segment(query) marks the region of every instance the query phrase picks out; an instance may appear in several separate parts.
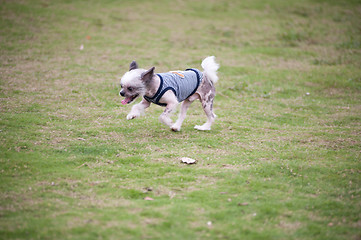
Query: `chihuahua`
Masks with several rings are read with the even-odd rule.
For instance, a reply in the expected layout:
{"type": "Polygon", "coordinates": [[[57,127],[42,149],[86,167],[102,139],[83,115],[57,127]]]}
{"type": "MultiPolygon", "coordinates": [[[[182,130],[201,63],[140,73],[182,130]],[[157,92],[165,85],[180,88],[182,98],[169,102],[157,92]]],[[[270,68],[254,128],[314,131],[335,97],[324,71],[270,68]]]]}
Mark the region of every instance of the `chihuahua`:
{"type": "Polygon", "coordinates": [[[215,62],[215,57],[211,56],[204,59],[201,64],[204,71],[202,72],[194,68],[190,68],[183,71],[173,71],[166,73],[154,73],[155,67],[153,67],[148,70],[140,69],[135,61],[130,64],[129,71],[122,76],[120,81],[121,89],[119,94],[125,98],[120,102],[124,105],[131,103],[138,97],[142,97],[141,102],[133,106],[126,119],[130,120],[139,117],[144,111],[152,103],[165,107],[164,112],[160,115],[159,120],[163,123],[170,127],[172,131],[180,131],[183,122],[186,116],[187,110],[193,101],[199,99],[202,105],[204,111],[207,117],[207,122],[200,126],[194,126],[198,130],[211,130],[211,126],[217,116],[213,112],[213,103],[215,95],[215,89],[214,84],[218,81],[217,71],[220,65],[215,62]],[[177,120],[174,124],[169,116],[176,110],[178,104],[182,102],[181,109],[177,120]]]}

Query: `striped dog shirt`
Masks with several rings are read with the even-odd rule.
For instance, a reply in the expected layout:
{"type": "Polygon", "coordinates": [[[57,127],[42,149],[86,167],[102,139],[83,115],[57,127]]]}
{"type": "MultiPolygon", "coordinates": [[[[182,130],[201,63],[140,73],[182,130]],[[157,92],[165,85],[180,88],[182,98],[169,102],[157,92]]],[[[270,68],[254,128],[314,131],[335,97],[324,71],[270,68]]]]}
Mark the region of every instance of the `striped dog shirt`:
{"type": "Polygon", "coordinates": [[[145,95],[144,98],[149,102],[151,102],[161,106],[165,106],[168,104],[159,103],[160,98],[169,90],[172,90],[177,98],[178,102],[181,102],[189,97],[195,93],[200,84],[202,80],[202,72],[197,69],[187,69],[184,71],[176,71],[165,73],[161,73],[157,74],[160,79],[160,85],[156,93],[153,97],[149,97],[145,95]]]}

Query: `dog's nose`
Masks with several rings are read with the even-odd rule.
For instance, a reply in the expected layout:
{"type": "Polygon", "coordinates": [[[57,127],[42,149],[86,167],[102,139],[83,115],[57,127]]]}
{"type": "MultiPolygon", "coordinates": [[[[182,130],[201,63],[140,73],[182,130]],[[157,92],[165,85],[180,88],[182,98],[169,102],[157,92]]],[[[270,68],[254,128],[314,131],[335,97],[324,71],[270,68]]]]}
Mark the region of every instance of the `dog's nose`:
{"type": "Polygon", "coordinates": [[[119,92],[120,96],[124,97],[124,95],[125,95],[123,91],[122,90],[119,92]]]}

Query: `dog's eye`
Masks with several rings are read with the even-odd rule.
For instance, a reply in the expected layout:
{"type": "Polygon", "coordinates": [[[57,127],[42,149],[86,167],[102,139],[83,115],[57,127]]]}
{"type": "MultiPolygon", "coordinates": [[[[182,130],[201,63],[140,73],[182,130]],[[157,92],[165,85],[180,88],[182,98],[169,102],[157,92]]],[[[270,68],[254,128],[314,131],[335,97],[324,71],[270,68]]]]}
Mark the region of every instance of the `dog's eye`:
{"type": "Polygon", "coordinates": [[[133,92],[133,88],[132,87],[128,87],[127,90],[131,92],[132,90],[133,92]]]}

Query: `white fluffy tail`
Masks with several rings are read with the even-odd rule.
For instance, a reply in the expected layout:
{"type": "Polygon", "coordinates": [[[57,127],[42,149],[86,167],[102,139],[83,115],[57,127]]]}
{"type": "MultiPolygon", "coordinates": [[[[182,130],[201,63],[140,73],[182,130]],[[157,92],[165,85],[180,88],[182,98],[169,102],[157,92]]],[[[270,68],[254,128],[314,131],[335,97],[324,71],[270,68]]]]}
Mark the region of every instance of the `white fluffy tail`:
{"type": "Polygon", "coordinates": [[[213,83],[216,83],[218,80],[217,71],[219,68],[219,64],[215,62],[215,57],[213,56],[209,56],[203,60],[201,65],[204,70],[204,72],[210,79],[213,83]]]}

